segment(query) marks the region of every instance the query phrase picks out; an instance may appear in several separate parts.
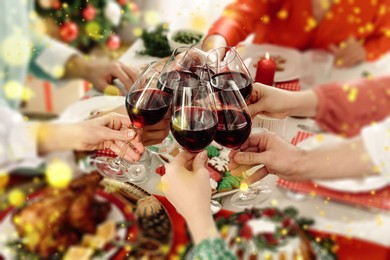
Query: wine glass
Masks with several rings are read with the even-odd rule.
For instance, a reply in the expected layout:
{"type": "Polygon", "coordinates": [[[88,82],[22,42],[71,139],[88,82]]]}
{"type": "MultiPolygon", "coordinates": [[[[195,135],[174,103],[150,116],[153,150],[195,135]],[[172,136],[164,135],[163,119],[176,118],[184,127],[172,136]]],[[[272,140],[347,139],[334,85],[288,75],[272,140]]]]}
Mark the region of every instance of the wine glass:
{"type": "MultiPolygon", "coordinates": [[[[128,93],[126,97],[125,105],[129,116],[135,129],[138,130],[137,132],[142,134],[142,128],[146,126],[155,124],[164,119],[169,109],[172,95],[162,90],[163,85],[158,84],[160,75],[161,64],[156,62],[151,62],[144,70],[134,83],[128,93]]],[[[122,158],[129,147],[134,148],[129,140],[121,149],[117,157],[113,158],[107,157],[99,157],[95,159],[95,164],[96,168],[104,177],[116,179],[120,181],[142,182],[146,179],[140,176],[146,177],[141,174],[139,167],[133,167],[132,163],[127,162],[122,158]]]]}
{"type": "MultiPolygon", "coordinates": [[[[207,81],[203,81],[193,77],[180,78],[180,83],[176,86],[173,98],[172,107],[170,128],[173,136],[178,144],[184,149],[192,153],[196,153],[201,151],[210,144],[213,140],[217,125],[217,116],[214,105],[214,101],[211,88],[207,81]]],[[[213,214],[219,211],[222,207],[218,201],[210,200],[210,206],[213,214]]]]}
{"type": "Polygon", "coordinates": [[[207,85],[196,79],[192,78],[186,78],[184,79],[180,79],[180,87],[176,87],[173,98],[172,106],[170,127],[173,137],[180,146],[189,152],[196,153],[201,151],[212,142],[217,128],[217,115],[215,110],[213,97],[211,88],[207,85]]]}
{"type": "Polygon", "coordinates": [[[206,62],[210,68],[210,70],[214,72],[211,79],[215,84],[213,84],[214,90],[216,92],[228,87],[231,81],[235,82],[235,84],[238,88],[245,100],[249,99],[251,95],[253,87],[252,85],[253,81],[251,76],[247,68],[239,55],[236,51],[234,47],[221,47],[213,50],[209,53],[206,59],[206,62]]]}

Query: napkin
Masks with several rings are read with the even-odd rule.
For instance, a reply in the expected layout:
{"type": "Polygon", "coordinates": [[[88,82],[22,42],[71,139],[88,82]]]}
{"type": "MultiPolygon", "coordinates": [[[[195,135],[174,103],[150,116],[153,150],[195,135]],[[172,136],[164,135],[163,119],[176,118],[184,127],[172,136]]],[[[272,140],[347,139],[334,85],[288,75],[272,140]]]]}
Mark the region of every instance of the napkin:
{"type": "MultiPolygon", "coordinates": [[[[289,181],[280,179],[276,182],[278,186],[284,188],[298,192],[307,193],[312,195],[324,197],[332,199],[339,201],[367,207],[370,207],[387,210],[390,210],[390,186],[387,186],[381,189],[367,192],[353,193],[344,192],[332,190],[328,189],[317,184],[312,182],[301,182],[289,181]]],[[[295,145],[309,137],[314,135],[313,133],[300,131],[292,140],[292,144],[295,145]]]]}
{"type": "Polygon", "coordinates": [[[275,87],[278,88],[291,91],[300,91],[301,89],[301,87],[298,79],[293,80],[281,82],[277,82],[275,83],[275,87]]]}

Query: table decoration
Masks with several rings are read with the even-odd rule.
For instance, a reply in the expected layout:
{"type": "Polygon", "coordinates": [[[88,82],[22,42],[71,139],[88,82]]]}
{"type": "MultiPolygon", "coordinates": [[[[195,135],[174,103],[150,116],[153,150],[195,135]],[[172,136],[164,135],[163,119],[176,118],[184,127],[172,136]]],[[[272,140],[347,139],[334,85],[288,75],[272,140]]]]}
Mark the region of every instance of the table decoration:
{"type": "Polygon", "coordinates": [[[255,82],[258,82],[266,85],[273,86],[276,69],[276,62],[271,58],[270,57],[268,52],[266,52],[265,57],[260,58],[260,59],[257,63],[256,73],[255,78],[255,82]]]}

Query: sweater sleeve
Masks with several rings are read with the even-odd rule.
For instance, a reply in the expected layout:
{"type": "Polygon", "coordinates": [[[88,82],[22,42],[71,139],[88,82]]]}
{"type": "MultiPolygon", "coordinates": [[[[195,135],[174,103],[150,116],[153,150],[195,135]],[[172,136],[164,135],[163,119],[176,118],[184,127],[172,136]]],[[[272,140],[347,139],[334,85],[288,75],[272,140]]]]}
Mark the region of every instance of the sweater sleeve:
{"type": "Polygon", "coordinates": [[[315,90],[319,100],[316,118],[317,123],[324,129],[328,131],[346,136],[353,136],[359,133],[362,127],[384,119],[386,116],[390,115],[390,75],[373,79],[361,79],[357,81],[349,83],[332,83],[319,86],[315,90]]]}
{"type": "Polygon", "coordinates": [[[217,34],[222,35],[225,39],[228,46],[233,46],[237,45],[240,41],[244,40],[250,33],[254,32],[256,25],[261,22],[261,16],[268,14],[269,4],[270,0],[243,0],[239,1],[235,1],[227,6],[224,10],[222,15],[211,27],[206,38],[210,35],[217,34]]]}
{"type": "Polygon", "coordinates": [[[387,52],[390,51],[390,16],[386,10],[386,6],[390,5],[390,0],[382,0],[382,5],[379,6],[377,15],[373,25],[374,32],[365,40],[364,48],[365,46],[367,60],[375,60],[379,58],[387,52]]]}
{"type": "Polygon", "coordinates": [[[376,124],[372,126],[366,127],[362,130],[362,136],[364,144],[369,155],[371,159],[374,164],[374,171],[379,173],[390,178],[390,137],[389,133],[390,127],[390,116],[387,119],[380,123],[376,124]]]}
{"type": "Polygon", "coordinates": [[[237,258],[228,248],[225,242],[225,241],[220,238],[213,238],[211,239],[206,239],[200,242],[186,258],[186,260],[200,259],[205,260],[236,260],[237,258]]]}

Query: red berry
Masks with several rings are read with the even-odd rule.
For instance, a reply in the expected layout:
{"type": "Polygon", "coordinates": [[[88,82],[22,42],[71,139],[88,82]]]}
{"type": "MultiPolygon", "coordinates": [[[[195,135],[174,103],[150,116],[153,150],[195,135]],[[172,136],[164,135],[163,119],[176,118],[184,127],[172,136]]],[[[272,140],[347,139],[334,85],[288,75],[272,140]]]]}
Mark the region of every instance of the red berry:
{"type": "Polygon", "coordinates": [[[94,5],[89,4],[83,9],[82,14],[84,19],[88,21],[90,21],[94,19],[96,15],[96,9],[92,6],[94,5]]]}

